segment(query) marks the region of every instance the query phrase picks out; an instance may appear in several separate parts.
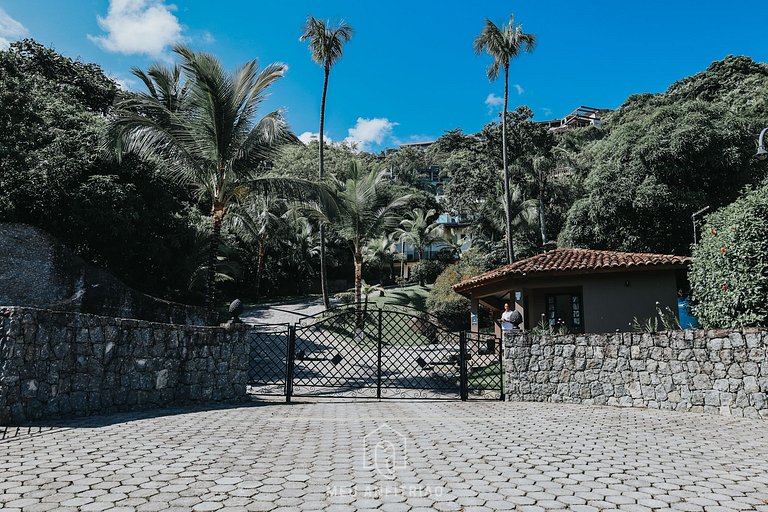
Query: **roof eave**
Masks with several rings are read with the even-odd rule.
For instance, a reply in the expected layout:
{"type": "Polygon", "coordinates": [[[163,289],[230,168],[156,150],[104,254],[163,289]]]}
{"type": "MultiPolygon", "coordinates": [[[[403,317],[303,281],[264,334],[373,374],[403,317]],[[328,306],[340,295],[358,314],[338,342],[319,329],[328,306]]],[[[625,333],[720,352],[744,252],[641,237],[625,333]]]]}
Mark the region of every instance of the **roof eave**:
{"type": "Polygon", "coordinates": [[[473,283],[469,283],[463,287],[461,282],[452,286],[453,291],[467,297],[471,296],[470,292],[479,288],[491,285],[497,284],[502,281],[520,281],[528,279],[537,279],[566,276],[566,277],[613,273],[623,273],[647,271],[674,270],[678,270],[686,268],[690,265],[690,261],[682,263],[676,264],[640,265],[609,267],[605,268],[595,269],[562,270],[550,271],[530,272],[524,273],[512,272],[493,277],[473,283]]]}

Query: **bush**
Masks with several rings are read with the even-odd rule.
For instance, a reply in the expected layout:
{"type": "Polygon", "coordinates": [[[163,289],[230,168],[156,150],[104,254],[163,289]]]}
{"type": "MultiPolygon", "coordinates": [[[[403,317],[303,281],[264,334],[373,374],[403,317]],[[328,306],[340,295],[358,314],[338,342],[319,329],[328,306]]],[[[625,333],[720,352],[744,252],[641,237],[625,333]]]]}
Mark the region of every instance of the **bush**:
{"type": "Polygon", "coordinates": [[[694,248],[693,254],[694,260],[689,275],[692,288],[694,313],[704,327],[727,327],[768,325],[768,234],[768,183],[757,189],[748,189],[740,199],[708,216],[699,242],[694,248]]]}
{"type": "Polygon", "coordinates": [[[426,260],[422,261],[419,261],[413,268],[411,275],[411,280],[420,283],[426,283],[430,284],[434,283],[437,278],[445,268],[445,264],[439,261],[433,260],[426,260]]]}
{"type": "Polygon", "coordinates": [[[348,291],[344,292],[340,292],[335,294],[334,296],[341,304],[345,305],[349,305],[353,303],[355,299],[354,291],[348,291]]]}
{"type": "Polygon", "coordinates": [[[477,251],[468,251],[457,264],[449,265],[437,278],[426,302],[427,311],[436,317],[452,330],[466,329],[469,325],[470,301],[465,297],[454,292],[452,286],[466,279],[482,273],[488,269],[483,256],[477,251]]]}

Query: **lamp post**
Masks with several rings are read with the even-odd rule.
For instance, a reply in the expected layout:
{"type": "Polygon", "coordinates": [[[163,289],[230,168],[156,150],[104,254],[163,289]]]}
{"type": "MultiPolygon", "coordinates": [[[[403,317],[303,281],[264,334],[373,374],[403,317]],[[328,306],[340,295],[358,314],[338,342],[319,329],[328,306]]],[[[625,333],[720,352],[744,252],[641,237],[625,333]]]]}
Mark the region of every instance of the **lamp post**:
{"type": "Polygon", "coordinates": [[[764,128],[761,132],[759,136],[758,142],[758,146],[756,156],[760,160],[765,160],[768,156],[768,150],[766,150],[764,139],[766,132],[768,132],[768,128],[764,128]]]}
{"type": "Polygon", "coordinates": [[[691,219],[693,227],[693,239],[694,245],[697,241],[697,236],[696,217],[709,210],[709,206],[705,206],[705,207],[695,212],[691,215],[691,219]]]}

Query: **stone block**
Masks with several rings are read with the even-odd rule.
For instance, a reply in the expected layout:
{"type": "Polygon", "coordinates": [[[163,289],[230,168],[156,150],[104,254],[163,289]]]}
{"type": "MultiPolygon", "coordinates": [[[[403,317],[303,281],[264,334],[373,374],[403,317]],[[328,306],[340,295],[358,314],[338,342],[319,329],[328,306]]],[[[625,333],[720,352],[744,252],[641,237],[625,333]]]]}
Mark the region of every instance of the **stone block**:
{"type": "Polygon", "coordinates": [[[715,406],[720,407],[720,392],[716,390],[710,390],[704,392],[704,406],[715,406]]]}

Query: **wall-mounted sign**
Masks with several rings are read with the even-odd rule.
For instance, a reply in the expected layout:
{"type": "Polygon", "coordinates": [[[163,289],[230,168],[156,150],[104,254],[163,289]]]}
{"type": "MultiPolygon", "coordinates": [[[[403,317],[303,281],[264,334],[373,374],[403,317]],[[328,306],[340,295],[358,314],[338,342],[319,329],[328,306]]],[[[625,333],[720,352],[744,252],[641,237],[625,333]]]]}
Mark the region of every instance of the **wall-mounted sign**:
{"type": "Polygon", "coordinates": [[[473,326],[477,326],[478,324],[478,315],[474,313],[471,313],[471,325],[473,326]]]}
{"type": "Polygon", "coordinates": [[[517,301],[521,301],[522,299],[522,292],[520,291],[515,291],[515,300],[517,301]]]}

